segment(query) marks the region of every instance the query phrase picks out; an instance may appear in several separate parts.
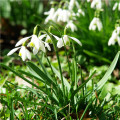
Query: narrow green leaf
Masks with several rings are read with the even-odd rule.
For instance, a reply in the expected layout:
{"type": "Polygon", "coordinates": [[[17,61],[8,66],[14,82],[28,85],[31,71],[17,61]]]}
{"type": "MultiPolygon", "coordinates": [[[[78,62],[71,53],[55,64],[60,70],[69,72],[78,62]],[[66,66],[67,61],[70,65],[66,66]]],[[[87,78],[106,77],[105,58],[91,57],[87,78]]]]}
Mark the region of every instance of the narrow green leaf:
{"type": "MultiPolygon", "coordinates": [[[[70,89],[70,85],[68,81],[67,81],[65,77],[63,77],[63,81],[65,86],[66,86],[69,92],[70,89]]],[[[56,68],[52,66],[52,68],[54,72],[58,77],[60,79],[61,79],[60,74],[56,68]]]]}
{"type": "Polygon", "coordinates": [[[85,50],[83,50],[84,53],[92,57],[94,57],[100,60],[104,61],[108,63],[111,63],[111,61],[103,57],[89,51],[85,50]]]}
{"type": "Polygon", "coordinates": [[[30,73],[26,72],[22,70],[17,70],[23,74],[27,75],[28,77],[32,77],[36,79],[37,80],[41,81],[41,82],[45,83],[45,81],[34,75],[30,73]]]}
{"type": "Polygon", "coordinates": [[[120,50],[116,55],[113,61],[107,71],[103,77],[97,84],[98,88],[97,86],[97,90],[101,89],[103,86],[107,81],[109,77],[113,71],[117,63],[120,53],[120,50]]]}
{"type": "Polygon", "coordinates": [[[74,97],[76,93],[78,93],[81,88],[83,88],[84,84],[85,86],[86,84],[92,77],[95,73],[97,71],[94,71],[86,81],[80,85],[77,89],[73,91],[72,95],[72,99],[74,97]]]}
{"type": "Polygon", "coordinates": [[[13,103],[13,99],[11,99],[11,105],[10,118],[12,120],[14,120],[14,108],[13,103]]]}
{"type": "Polygon", "coordinates": [[[54,81],[50,79],[47,75],[42,72],[39,67],[38,67],[34,64],[31,62],[27,62],[27,65],[35,72],[44,80],[46,84],[50,86],[51,86],[52,84],[55,89],[57,85],[56,85],[54,81]]]}
{"type": "Polygon", "coordinates": [[[35,84],[27,79],[27,78],[24,77],[20,74],[9,67],[1,63],[0,65],[5,68],[9,70],[24,80],[35,87],[39,89],[46,94],[47,94],[45,90],[44,90],[40,87],[35,84]]]}

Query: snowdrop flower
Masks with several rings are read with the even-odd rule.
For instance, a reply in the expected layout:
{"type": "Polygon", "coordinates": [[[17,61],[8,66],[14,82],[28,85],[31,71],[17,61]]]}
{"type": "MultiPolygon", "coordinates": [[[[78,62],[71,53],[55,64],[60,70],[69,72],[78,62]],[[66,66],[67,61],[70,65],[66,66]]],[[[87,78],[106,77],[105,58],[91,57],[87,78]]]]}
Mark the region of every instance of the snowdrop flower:
{"type": "Polygon", "coordinates": [[[118,3],[116,2],[113,7],[113,12],[117,7],[118,5],[118,11],[120,11],[120,3],[118,3]]]}
{"type": "Polygon", "coordinates": [[[66,9],[62,10],[61,13],[60,11],[58,15],[57,22],[63,21],[61,22],[68,22],[71,15],[70,11],[68,10],[64,10],[66,9]]]}
{"type": "Polygon", "coordinates": [[[74,40],[75,42],[77,42],[79,45],[82,46],[81,42],[77,38],[74,37],[71,37],[67,35],[63,35],[63,37],[62,38],[59,38],[59,37],[55,36],[54,37],[59,41],[57,42],[57,46],[59,48],[63,47],[65,43],[65,45],[70,45],[70,39],[74,40]],[[69,39],[69,38],[71,38],[69,39]]]}
{"type": "Polygon", "coordinates": [[[19,56],[21,56],[22,60],[25,61],[27,57],[30,61],[31,59],[31,55],[29,51],[27,50],[25,46],[21,46],[21,48],[19,52],[19,56]]]}
{"type": "Polygon", "coordinates": [[[10,51],[7,55],[8,56],[10,56],[11,55],[19,49],[20,49],[19,54],[19,55],[22,59],[24,61],[28,58],[30,61],[31,59],[31,55],[29,51],[30,50],[27,50],[25,46],[20,46],[22,47],[15,48],[10,51]]]}
{"type": "Polygon", "coordinates": [[[52,41],[49,35],[47,35],[45,41],[45,42],[50,43],[52,43],[52,41]]]}
{"type": "Polygon", "coordinates": [[[102,24],[99,18],[94,17],[90,24],[89,29],[90,30],[96,30],[97,27],[99,31],[102,29],[102,24]]]}
{"type": "MultiPolygon", "coordinates": [[[[45,34],[42,35],[38,37],[38,38],[42,40],[42,39],[46,37],[45,42],[48,43],[52,43],[52,41],[49,35],[45,34]]],[[[50,34],[52,35],[51,32],[50,34]]]]}
{"type": "Polygon", "coordinates": [[[45,52],[45,47],[41,39],[39,39],[36,35],[32,35],[31,41],[29,42],[27,46],[29,47],[33,47],[33,54],[36,55],[40,49],[41,50],[44,52],[45,52]]]}
{"type": "Polygon", "coordinates": [[[113,45],[116,43],[114,42],[118,42],[118,43],[120,47],[120,27],[117,27],[116,30],[114,30],[111,37],[108,42],[108,46],[113,45]]]}
{"type": "Polygon", "coordinates": [[[45,48],[46,46],[48,50],[51,51],[50,45],[46,42],[44,42],[45,46],[45,48]]]}
{"type": "Polygon", "coordinates": [[[80,14],[84,16],[85,16],[85,14],[83,10],[79,8],[78,11],[77,16],[80,16],[80,14]]]}
{"type": "Polygon", "coordinates": [[[57,20],[58,16],[62,13],[62,9],[60,8],[58,8],[56,12],[54,14],[52,20],[57,22],[57,20]]]}
{"type": "Polygon", "coordinates": [[[73,32],[77,30],[77,26],[76,28],[75,23],[74,25],[72,20],[71,20],[67,23],[66,27],[71,29],[72,31],[73,32]]]}
{"type": "Polygon", "coordinates": [[[102,4],[101,0],[93,0],[91,4],[91,8],[101,9],[102,8],[102,4]]]}
{"type": "MultiPolygon", "coordinates": [[[[52,41],[49,35],[45,34],[42,35],[38,37],[40,40],[41,40],[46,37],[44,44],[45,44],[45,48],[46,46],[48,50],[51,51],[50,45],[47,43],[52,43],[52,41]]],[[[51,33],[51,35],[52,35],[52,34],[51,33]]]]}
{"type": "Polygon", "coordinates": [[[69,6],[69,10],[72,10],[74,8],[75,0],[70,0],[69,6]]]}
{"type": "Polygon", "coordinates": [[[87,0],[87,2],[90,2],[92,0],[87,0]]]}
{"type": "Polygon", "coordinates": [[[46,15],[48,15],[46,19],[45,18],[45,22],[46,24],[49,20],[53,20],[54,21],[53,17],[55,13],[55,9],[53,8],[51,8],[50,11],[43,13],[46,15]]]}
{"type": "Polygon", "coordinates": [[[80,7],[79,3],[76,1],[75,3],[78,10],[78,11],[76,15],[79,16],[80,16],[80,14],[84,16],[85,16],[85,13],[84,12],[80,7]]]}

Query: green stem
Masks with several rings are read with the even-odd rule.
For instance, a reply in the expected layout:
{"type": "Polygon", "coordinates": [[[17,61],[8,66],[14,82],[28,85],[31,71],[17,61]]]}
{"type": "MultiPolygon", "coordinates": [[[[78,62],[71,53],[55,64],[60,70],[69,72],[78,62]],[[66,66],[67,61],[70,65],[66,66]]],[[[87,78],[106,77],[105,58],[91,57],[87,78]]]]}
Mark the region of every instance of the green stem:
{"type": "Polygon", "coordinates": [[[61,80],[62,84],[63,95],[65,95],[65,91],[63,79],[62,71],[60,62],[59,55],[57,49],[57,48],[54,41],[52,36],[48,33],[48,34],[50,37],[53,43],[54,48],[56,53],[57,58],[59,67],[61,80]]]}
{"type": "MultiPolygon", "coordinates": [[[[49,65],[53,74],[53,75],[55,79],[55,74],[51,65],[48,57],[46,53],[45,55],[46,57],[49,65]]],[[[57,84],[57,81],[56,82],[57,84]]]]}
{"type": "Polygon", "coordinates": [[[67,58],[68,65],[70,78],[72,79],[72,78],[71,75],[72,77],[71,73],[70,64],[68,55],[65,43],[64,42],[63,38],[62,36],[63,45],[64,43],[65,54],[67,58]]]}
{"type": "MultiPolygon", "coordinates": [[[[81,71],[80,69],[81,75],[81,82],[83,85],[84,81],[82,74],[82,68],[80,66],[81,71]]],[[[83,93],[83,97],[84,95],[84,86],[82,89],[83,93]]]]}
{"type": "Polygon", "coordinates": [[[76,53],[73,41],[72,40],[72,44],[74,55],[74,62],[75,72],[74,70],[75,74],[74,78],[75,80],[75,90],[77,87],[77,68],[76,57],[75,53],[76,55],[76,53]]]}
{"type": "MultiPolygon", "coordinates": [[[[62,36],[63,45],[64,43],[65,55],[67,56],[67,60],[69,69],[69,73],[71,80],[72,78],[72,73],[71,72],[69,59],[68,54],[65,43],[64,42],[63,38],[62,36]]],[[[60,34],[61,37],[62,35],[59,29],[57,29],[54,25],[54,27],[60,34]]],[[[66,34],[67,30],[67,28],[65,28],[64,31],[64,36],[66,34]]]]}

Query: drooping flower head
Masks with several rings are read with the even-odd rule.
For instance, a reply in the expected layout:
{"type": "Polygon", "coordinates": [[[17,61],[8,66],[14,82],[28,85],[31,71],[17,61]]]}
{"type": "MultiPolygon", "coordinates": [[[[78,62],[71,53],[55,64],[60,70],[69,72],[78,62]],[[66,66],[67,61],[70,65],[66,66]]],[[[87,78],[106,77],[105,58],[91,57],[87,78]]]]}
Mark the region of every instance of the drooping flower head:
{"type": "Polygon", "coordinates": [[[119,3],[117,2],[116,2],[113,7],[113,11],[117,9],[118,6],[118,11],[120,11],[120,1],[119,3]]]}
{"type": "Polygon", "coordinates": [[[120,27],[117,27],[113,32],[111,37],[110,38],[108,42],[108,46],[113,45],[117,42],[118,42],[119,47],[120,45],[120,27]]]}
{"type": "Polygon", "coordinates": [[[19,49],[20,49],[19,54],[19,55],[22,59],[24,61],[28,58],[30,61],[31,59],[31,55],[29,51],[30,50],[27,50],[25,46],[20,46],[22,47],[18,47],[11,50],[7,55],[8,56],[12,55],[14,53],[19,49]]]}
{"type": "Polygon", "coordinates": [[[91,7],[92,8],[98,9],[102,9],[102,1],[100,0],[92,0],[91,7]]]}
{"type": "Polygon", "coordinates": [[[69,21],[66,26],[68,28],[70,28],[72,32],[76,31],[77,29],[77,28],[73,22],[74,21],[69,21]]]}
{"type": "Polygon", "coordinates": [[[94,17],[90,24],[89,29],[90,30],[96,31],[94,30],[98,29],[100,31],[101,30],[103,26],[102,27],[102,23],[99,18],[95,17],[94,17]]]}

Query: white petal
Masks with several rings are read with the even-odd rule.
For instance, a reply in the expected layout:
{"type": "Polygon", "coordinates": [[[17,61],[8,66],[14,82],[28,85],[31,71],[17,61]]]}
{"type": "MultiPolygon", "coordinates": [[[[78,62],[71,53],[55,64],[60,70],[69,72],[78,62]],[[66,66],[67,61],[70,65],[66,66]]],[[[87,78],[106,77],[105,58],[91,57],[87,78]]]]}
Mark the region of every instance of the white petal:
{"type": "Polygon", "coordinates": [[[99,0],[99,1],[96,5],[97,10],[98,9],[101,9],[102,8],[102,4],[101,0],[99,0]]]}
{"type": "Polygon", "coordinates": [[[70,41],[68,37],[68,35],[64,35],[62,40],[63,40],[65,45],[70,45],[70,41]]]}
{"type": "Polygon", "coordinates": [[[74,6],[75,2],[75,0],[70,0],[69,6],[69,10],[72,10],[74,6]]]}
{"type": "Polygon", "coordinates": [[[39,49],[39,50],[43,50],[41,51],[46,52],[45,47],[43,43],[43,41],[39,41],[40,46],[39,49]]]}
{"type": "Polygon", "coordinates": [[[7,55],[8,56],[12,55],[13,53],[17,51],[20,47],[16,48],[15,48],[10,51],[7,55]]]}
{"type": "Polygon", "coordinates": [[[15,47],[16,47],[22,44],[32,36],[30,36],[28,37],[23,38],[16,43],[15,47]]]}
{"type": "Polygon", "coordinates": [[[117,38],[118,42],[118,43],[120,47],[120,37],[117,38]]]}
{"type": "Polygon", "coordinates": [[[81,46],[82,46],[82,44],[77,38],[68,36],[69,37],[76,42],[81,46]]]}
{"type": "Polygon", "coordinates": [[[96,29],[96,25],[97,19],[98,18],[94,17],[89,26],[89,30],[95,30],[96,29]]]}
{"type": "Polygon", "coordinates": [[[113,12],[117,7],[118,3],[115,3],[113,7],[113,12]]]}
{"type": "Polygon", "coordinates": [[[118,9],[120,12],[120,2],[118,5],[118,9]]]}
{"type": "Polygon", "coordinates": [[[94,25],[91,27],[91,30],[95,31],[97,27],[98,26],[94,25]]]}
{"type": "Polygon", "coordinates": [[[81,8],[80,7],[80,5],[77,1],[77,0],[75,2],[77,9],[81,8]]]}
{"type": "Polygon", "coordinates": [[[94,8],[96,3],[95,4],[95,0],[93,0],[91,4],[91,8],[94,8]]]}
{"type": "Polygon", "coordinates": [[[45,48],[46,46],[48,50],[51,51],[50,45],[49,44],[45,42],[45,48]]]}
{"type": "Polygon", "coordinates": [[[32,35],[31,43],[32,42],[33,42],[36,48],[39,49],[40,45],[39,44],[39,40],[37,36],[36,35],[32,35]]]}
{"type": "Polygon", "coordinates": [[[26,55],[26,50],[25,46],[22,46],[20,50],[22,60],[25,61],[27,56],[26,55]]]}
{"type": "Polygon", "coordinates": [[[44,13],[45,15],[49,15],[48,16],[45,20],[45,24],[46,23],[50,20],[53,20],[53,17],[55,13],[55,9],[53,8],[51,8],[50,11],[44,13]]]}
{"type": "Polygon", "coordinates": [[[59,48],[61,48],[63,45],[63,40],[61,38],[59,41],[58,39],[57,46],[59,48]]]}
{"type": "Polygon", "coordinates": [[[97,21],[97,25],[99,32],[102,28],[102,24],[100,20],[99,21],[99,17],[97,21]]]}
{"type": "Polygon", "coordinates": [[[55,38],[55,39],[59,41],[60,39],[60,38],[52,34],[55,38]]]}
{"type": "Polygon", "coordinates": [[[29,51],[29,50],[26,49],[26,54],[28,59],[31,60],[31,55],[29,51]]]}
{"type": "Polygon", "coordinates": [[[34,47],[33,50],[33,54],[36,55],[37,54],[39,50],[34,47]]]}
{"type": "Polygon", "coordinates": [[[116,30],[118,36],[120,33],[120,27],[117,27],[116,30]]]}
{"type": "Polygon", "coordinates": [[[44,35],[40,35],[38,38],[41,40],[48,34],[42,34],[44,35]]]}
{"type": "Polygon", "coordinates": [[[52,43],[52,41],[49,35],[48,34],[45,40],[45,42],[52,43]]]}
{"type": "Polygon", "coordinates": [[[76,29],[77,31],[77,27],[73,24],[73,21],[69,21],[66,26],[66,27],[71,29],[73,33],[76,29]]]}
{"type": "Polygon", "coordinates": [[[115,43],[115,39],[112,37],[111,37],[108,42],[108,46],[116,44],[115,43]]]}

